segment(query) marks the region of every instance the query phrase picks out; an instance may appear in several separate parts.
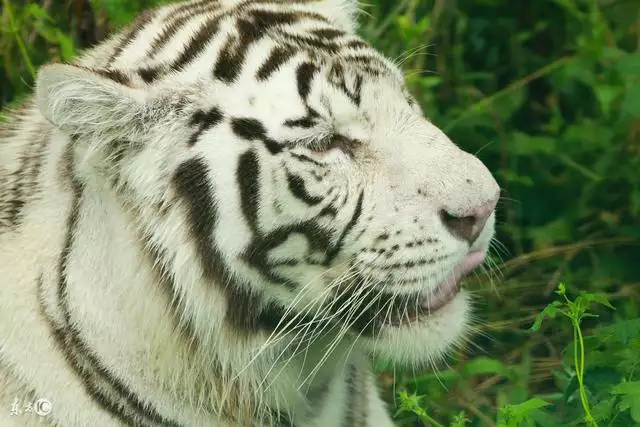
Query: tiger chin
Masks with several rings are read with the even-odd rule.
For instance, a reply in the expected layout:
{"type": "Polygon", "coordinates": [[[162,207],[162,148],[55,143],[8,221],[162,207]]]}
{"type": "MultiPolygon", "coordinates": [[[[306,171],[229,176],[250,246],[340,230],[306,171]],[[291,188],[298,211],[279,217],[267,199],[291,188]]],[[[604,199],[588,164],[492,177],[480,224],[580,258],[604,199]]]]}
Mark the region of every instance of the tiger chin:
{"type": "Polygon", "coordinates": [[[401,70],[356,35],[355,0],[201,0],[172,4],[141,14],[130,26],[87,51],[71,64],[49,64],[39,70],[34,96],[12,114],[0,131],[0,410],[1,426],[346,426],[387,427],[394,425],[378,393],[370,365],[371,356],[388,359],[400,366],[426,367],[465,337],[471,303],[460,285],[463,278],[484,262],[494,230],[494,213],[500,190],[487,168],[475,157],[461,150],[427,119],[405,87],[401,70]]]}

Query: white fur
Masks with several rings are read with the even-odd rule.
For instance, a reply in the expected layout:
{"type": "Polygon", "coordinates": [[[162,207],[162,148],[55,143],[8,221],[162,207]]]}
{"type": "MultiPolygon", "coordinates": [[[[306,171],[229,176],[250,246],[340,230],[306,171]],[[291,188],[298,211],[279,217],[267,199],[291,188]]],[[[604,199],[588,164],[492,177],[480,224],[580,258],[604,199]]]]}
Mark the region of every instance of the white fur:
{"type": "MultiPolygon", "coordinates": [[[[340,425],[344,421],[350,394],[345,379],[352,364],[365,383],[367,427],[390,427],[392,423],[378,394],[368,364],[371,353],[402,365],[423,366],[442,356],[465,332],[470,307],[464,292],[435,314],[407,327],[384,326],[374,337],[362,337],[344,325],[333,331],[320,324],[302,325],[298,332],[313,339],[306,350],[290,357],[286,351],[293,341],[291,334],[262,332],[241,337],[224,322],[228,308],[222,286],[207,281],[187,221],[187,206],[170,183],[174,173],[187,159],[200,158],[205,160],[219,218],[212,241],[216,244],[235,279],[242,278],[247,291],[299,313],[338,318],[326,311],[331,289],[346,281],[348,260],[370,267],[367,286],[354,292],[355,300],[377,290],[401,293],[434,289],[470,250],[486,250],[493,235],[493,215],[472,247],[450,234],[439,219],[440,208],[456,213],[495,198],[499,189],[480,160],[460,150],[438,129],[407,103],[400,72],[370,48],[361,53],[377,58],[389,72],[363,78],[359,107],[327,80],[330,67],[344,62],[347,85],[355,85],[357,70],[339,55],[319,61],[319,75],[311,86],[307,104],[326,117],[331,111],[334,121],[322,120],[312,129],[283,127],[282,122],[307,114],[295,84],[297,64],[315,59],[302,50],[267,81],[258,81],[254,74],[283,35],[303,33],[309,24],[282,28],[251,46],[239,77],[232,85],[210,78],[213,64],[228,35],[234,33],[235,15],[221,20],[218,32],[187,67],[146,85],[134,70],[172,62],[208,17],[243,4],[224,0],[222,8],[194,18],[151,58],[145,55],[149,43],[163,30],[163,20],[173,15],[176,5],[162,7],[112,63],[107,60],[123,36],[117,35],[83,55],[75,65],[48,65],[39,72],[34,106],[26,108],[0,146],[0,386],[0,408],[10,408],[14,398],[32,395],[51,399],[54,411],[46,418],[24,415],[19,420],[0,409],[0,425],[49,421],[59,426],[123,425],[92,399],[59,350],[40,310],[36,285],[41,277],[43,299],[51,319],[63,321],[57,302],[58,269],[72,206],[72,185],[65,154],[72,146],[74,179],[84,184],[73,245],[67,261],[67,297],[74,326],[113,374],[166,417],[187,426],[242,426],[252,414],[269,407],[289,411],[297,427],[340,425]],[[334,220],[319,220],[334,243],[354,212],[358,192],[363,191],[362,219],[345,238],[343,248],[330,267],[308,264],[280,267],[277,273],[304,284],[297,292],[266,282],[257,270],[240,260],[253,234],[243,215],[236,175],[237,159],[250,148],[256,151],[261,169],[259,225],[261,232],[313,218],[333,199],[346,202],[334,220]],[[193,147],[184,145],[196,128],[189,124],[191,112],[215,106],[227,117],[258,118],[272,140],[297,142],[291,152],[308,155],[327,165],[304,169],[290,157],[271,156],[263,144],[239,139],[226,121],[205,131],[193,147]],[[167,311],[167,297],[142,250],[141,234],[148,235],[150,244],[166,249],[165,266],[174,280],[182,321],[192,324],[200,345],[193,350],[183,341],[167,311]],[[21,196],[26,202],[19,227],[10,228],[9,202],[21,161],[37,138],[48,138],[35,192],[21,196]],[[310,154],[309,144],[332,131],[361,142],[352,159],[339,150],[310,154]],[[310,208],[287,192],[285,167],[305,177],[308,192],[333,196],[310,208]],[[379,266],[441,256],[443,262],[407,269],[391,281],[375,275],[379,266]],[[118,69],[131,78],[131,87],[117,83],[91,69],[118,69]],[[308,391],[329,383],[325,404],[309,408],[308,391]],[[372,254],[370,248],[402,246],[390,261],[372,254]],[[122,157],[116,167],[110,143],[122,140],[122,157]],[[219,416],[228,408],[239,418],[236,425],[219,416]],[[433,239],[435,244],[411,247],[405,244],[423,238],[433,239]],[[391,237],[382,244],[376,238],[385,232],[391,237]],[[417,279],[417,284],[403,286],[402,280],[417,279]],[[323,181],[313,179],[316,173],[327,173],[323,181]]],[[[355,31],[356,1],[324,0],[265,8],[318,12],[349,34],[355,31]]],[[[312,241],[295,234],[268,254],[272,262],[297,256],[309,250],[312,241]]]]}

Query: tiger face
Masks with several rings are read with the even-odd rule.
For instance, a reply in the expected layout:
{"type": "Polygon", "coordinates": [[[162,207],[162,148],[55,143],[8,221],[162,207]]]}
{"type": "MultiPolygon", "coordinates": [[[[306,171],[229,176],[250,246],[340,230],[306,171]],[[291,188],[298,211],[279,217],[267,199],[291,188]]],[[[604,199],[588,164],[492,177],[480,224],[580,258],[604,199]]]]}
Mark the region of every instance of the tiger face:
{"type": "Polygon", "coordinates": [[[149,251],[161,254],[182,312],[189,312],[195,335],[216,327],[250,337],[289,332],[291,340],[315,339],[325,336],[361,341],[372,352],[399,362],[415,364],[436,358],[461,336],[470,313],[468,298],[459,285],[463,277],[483,262],[494,231],[494,211],[500,192],[495,180],[479,159],[461,150],[421,112],[405,88],[400,71],[338,20],[318,12],[277,12],[259,2],[202,17],[201,29],[182,52],[173,57],[156,52],[140,59],[127,52],[104,68],[54,64],[42,69],[37,86],[38,105],[44,116],[75,142],[75,168],[81,181],[114,192],[126,212],[131,212],[149,251]]]}

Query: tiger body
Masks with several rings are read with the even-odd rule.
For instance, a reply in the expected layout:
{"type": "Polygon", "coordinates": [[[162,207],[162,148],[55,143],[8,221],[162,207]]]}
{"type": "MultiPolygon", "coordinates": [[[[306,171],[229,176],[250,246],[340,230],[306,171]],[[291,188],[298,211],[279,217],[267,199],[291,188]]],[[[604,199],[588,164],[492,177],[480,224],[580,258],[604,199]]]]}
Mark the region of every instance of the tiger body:
{"type": "Polygon", "coordinates": [[[0,129],[0,404],[0,425],[111,426],[336,426],[389,427],[393,424],[379,395],[370,366],[371,354],[414,367],[432,363],[464,336],[469,316],[469,298],[456,287],[463,274],[480,263],[492,237],[498,186],[479,160],[457,148],[442,132],[425,119],[403,85],[401,71],[354,34],[356,3],[348,0],[197,0],[169,5],[140,15],[130,27],[83,54],[73,65],[53,64],[40,69],[35,96],[0,129]],[[47,398],[53,407],[47,416],[10,414],[14,402],[47,398]]]}

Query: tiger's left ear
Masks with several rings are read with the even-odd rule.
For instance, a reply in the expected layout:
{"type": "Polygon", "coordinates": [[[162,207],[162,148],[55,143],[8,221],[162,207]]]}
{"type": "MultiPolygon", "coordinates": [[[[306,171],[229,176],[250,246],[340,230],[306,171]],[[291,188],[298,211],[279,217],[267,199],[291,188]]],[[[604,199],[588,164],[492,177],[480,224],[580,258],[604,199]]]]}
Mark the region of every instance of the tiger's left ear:
{"type": "Polygon", "coordinates": [[[126,74],[116,71],[98,71],[72,65],[54,64],[41,67],[36,83],[36,100],[39,109],[46,119],[70,135],[84,135],[91,134],[104,137],[118,138],[138,131],[143,132],[145,127],[149,126],[147,119],[147,91],[129,86],[130,80],[126,74]]]}

